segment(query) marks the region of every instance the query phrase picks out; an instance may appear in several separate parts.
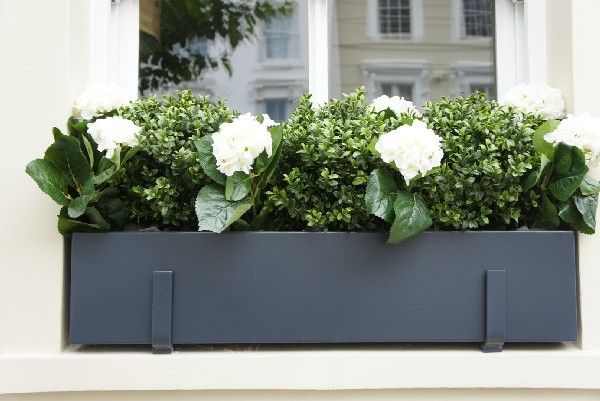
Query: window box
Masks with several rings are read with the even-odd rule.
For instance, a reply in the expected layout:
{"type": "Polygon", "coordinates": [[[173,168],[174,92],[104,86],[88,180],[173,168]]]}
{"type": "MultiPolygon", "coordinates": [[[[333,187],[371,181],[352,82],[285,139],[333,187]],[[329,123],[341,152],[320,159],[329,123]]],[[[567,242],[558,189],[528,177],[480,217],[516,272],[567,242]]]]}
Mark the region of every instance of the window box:
{"type": "Polygon", "coordinates": [[[559,342],[577,340],[577,328],[575,240],[572,232],[509,231],[505,232],[427,232],[413,240],[397,245],[387,245],[383,233],[310,233],[232,232],[224,234],[181,232],[139,232],[75,233],[71,242],[70,344],[153,344],[156,350],[167,349],[173,344],[286,343],[488,342],[490,349],[500,349],[502,342],[559,342]]]}

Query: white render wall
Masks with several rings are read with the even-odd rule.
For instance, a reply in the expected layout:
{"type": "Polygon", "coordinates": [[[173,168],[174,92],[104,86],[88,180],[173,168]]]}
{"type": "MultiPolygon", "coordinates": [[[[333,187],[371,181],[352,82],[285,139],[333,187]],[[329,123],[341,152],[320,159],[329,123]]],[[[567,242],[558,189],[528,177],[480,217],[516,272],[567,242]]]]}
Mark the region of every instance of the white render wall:
{"type": "MultiPolygon", "coordinates": [[[[484,355],[475,350],[368,350],[312,352],[297,354],[292,352],[244,353],[195,352],[156,357],[144,352],[123,356],[109,353],[79,354],[63,351],[63,285],[62,240],[56,231],[54,215],[59,210],[24,173],[25,163],[42,154],[51,139],[50,126],[63,126],[75,94],[85,86],[89,76],[89,5],[92,0],[0,0],[0,120],[1,202],[3,213],[0,236],[0,393],[58,390],[191,389],[240,389],[299,388],[305,391],[163,392],[100,392],[21,395],[0,395],[0,400],[231,400],[254,399],[377,400],[381,399],[432,400],[447,399],[504,400],[588,400],[600,398],[598,390],[574,390],[578,388],[600,388],[600,235],[580,237],[582,349],[507,350],[503,355],[484,355]],[[493,387],[562,387],[562,390],[494,390],[493,387]],[[489,389],[434,390],[413,390],[409,387],[485,387],[489,389]],[[220,359],[226,359],[236,366],[236,376],[220,359]],[[306,390],[311,388],[323,390],[349,388],[356,390],[312,392],[306,390]],[[112,371],[127,372],[127,377],[117,377],[112,371]],[[357,390],[378,387],[398,390],[357,390]],[[157,384],[156,378],[163,378],[165,385],[157,384]]],[[[600,36],[600,2],[585,0],[548,0],[548,75],[552,84],[560,87],[566,93],[571,111],[592,113],[599,116],[600,56],[597,40],[600,36]]]]}

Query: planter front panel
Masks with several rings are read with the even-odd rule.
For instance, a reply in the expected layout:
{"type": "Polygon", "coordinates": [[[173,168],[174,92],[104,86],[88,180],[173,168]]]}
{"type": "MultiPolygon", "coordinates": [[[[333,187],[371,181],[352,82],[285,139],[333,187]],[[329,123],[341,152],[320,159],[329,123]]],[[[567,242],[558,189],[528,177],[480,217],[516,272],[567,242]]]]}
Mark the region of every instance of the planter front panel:
{"type": "Polygon", "coordinates": [[[387,245],[383,233],[284,233],[250,232],[211,233],[145,232],[77,233],[72,238],[71,255],[70,342],[74,344],[150,344],[152,321],[152,271],[173,270],[173,297],[172,340],[174,344],[271,343],[483,342],[485,338],[485,279],[487,270],[506,270],[506,342],[552,342],[577,340],[575,240],[572,232],[515,231],[511,232],[426,232],[415,239],[398,245],[387,245]]]}

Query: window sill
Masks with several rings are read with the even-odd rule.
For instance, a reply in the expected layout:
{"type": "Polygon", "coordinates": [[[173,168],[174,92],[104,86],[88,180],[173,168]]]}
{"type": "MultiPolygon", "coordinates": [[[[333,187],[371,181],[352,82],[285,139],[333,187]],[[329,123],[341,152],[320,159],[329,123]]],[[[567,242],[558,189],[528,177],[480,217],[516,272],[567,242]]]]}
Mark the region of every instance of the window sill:
{"type": "Polygon", "coordinates": [[[431,388],[565,388],[598,389],[600,385],[596,372],[600,369],[600,351],[582,351],[573,345],[536,347],[510,346],[502,353],[482,354],[475,345],[467,346],[337,347],[259,347],[180,350],[171,355],[152,355],[147,349],[123,350],[106,349],[83,351],[68,350],[57,354],[5,354],[0,356],[0,393],[20,393],[60,391],[151,390],[216,390],[220,389],[241,390],[263,389],[284,390],[335,390],[358,389],[431,388]]]}

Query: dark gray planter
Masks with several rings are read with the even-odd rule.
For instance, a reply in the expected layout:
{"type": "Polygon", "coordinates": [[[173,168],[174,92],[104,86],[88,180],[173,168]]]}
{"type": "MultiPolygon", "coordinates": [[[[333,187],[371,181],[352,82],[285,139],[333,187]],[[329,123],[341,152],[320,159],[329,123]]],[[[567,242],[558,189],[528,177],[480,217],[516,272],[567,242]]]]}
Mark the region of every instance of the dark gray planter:
{"type": "Polygon", "coordinates": [[[189,232],[143,232],[77,233],[72,236],[71,254],[70,343],[75,344],[152,344],[156,351],[169,351],[173,344],[286,343],[486,342],[486,351],[500,350],[503,342],[559,342],[577,340],[576,268],[575,239],[572,232],[515,231],[511,232],[427,232],[410,241],[397,245],[386,245],[384,233],[307,233],[233,232],[221,234],[189,232]]]}

